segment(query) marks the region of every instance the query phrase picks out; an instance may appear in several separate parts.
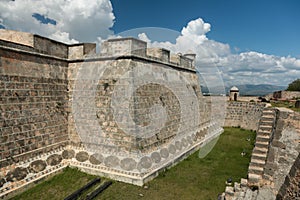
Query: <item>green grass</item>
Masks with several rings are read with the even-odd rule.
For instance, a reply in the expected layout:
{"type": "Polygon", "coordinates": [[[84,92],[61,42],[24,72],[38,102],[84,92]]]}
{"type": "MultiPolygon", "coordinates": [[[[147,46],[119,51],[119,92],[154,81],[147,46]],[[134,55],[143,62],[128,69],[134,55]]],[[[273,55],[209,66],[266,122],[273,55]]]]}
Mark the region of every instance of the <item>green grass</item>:
{"type": "MultiPolygon", "coordinates": [[[[198,156],[198,152],[194,153],[182,162],[160,174],[158,177],[146,184],[148,189],[132,185],[114,181],[112,185],[95,199],[128,199],[132,200],[139,199],[147,199],[180,200],[185,199],[189,200],[196,199],[205,200],[214,199],[225,190],[225,181],[230,177],[235,181],[239,182],[241,178],[246,178],[247,172],[255,137],[255,133],[250,131],[236,128],[225,128],[225,132],[220,137],[217,143],[213,149],[205,158],[201,159],[198,156]],[[243,150],[247,153],[244,157],[240,156],[243,150]],[[246,138],[252,138],[248,142],[246,138]],[[140,194],[144,195],[141,198],[140,194]]],[[[15,199],[62,199],[95,177],[85,174],[73,169],[67,168],[64,172],[54,177],[50,180],[46,181],[16,197],[15,199]]]]}
{"type": "Polygon", "coordinates": [[[275,101],[277,102],[273,101],[275,102],[271,102],[271,105],[274,107],[283,107],[288,108],[294,111],[299,112],[300,112],[300,108],[295,108],[295,102],[281,101],[275,101]]]}
{"type": "Polygon", "coordinates": [[[32,188],[13,198],[13,199],[20,200],[38,200],[47,199],[52,200],[59,199],[63,199],[69,195],[95,178],[95,176],[87,174],[81,172],[77,169],[71,168],[65,168],[62,173],[59,174],[43,182],[32,188]]]}

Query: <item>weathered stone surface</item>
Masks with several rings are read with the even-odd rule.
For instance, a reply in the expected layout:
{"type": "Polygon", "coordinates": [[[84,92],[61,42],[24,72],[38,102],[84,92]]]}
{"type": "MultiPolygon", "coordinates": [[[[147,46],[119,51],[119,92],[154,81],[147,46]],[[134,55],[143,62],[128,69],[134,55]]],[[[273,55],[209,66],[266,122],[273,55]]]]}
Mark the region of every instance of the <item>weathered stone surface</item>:
{"type": "Polygon", "coordinates": [[[134,159],[130,158],[126,158],[122,160],[121,159],[120,165],[122,169],[129,171],[131,171],[136,168],[137,164],[137,163],[134,159]]]}
{"type": "Polygon", "coordinates": [[[181,141],[183,147],[187,147],[188,144],[186,139],[184,137],[181,141]]]}
{"type": "Polygon", "coordinates": [[[152,162],[151,158],[150,158],[146,156],[144,157],[140,160],[140,163],[141,167],[147,169],[151,167],[152,166],[152,162]]]}
{"type": "Polygon", "coordinates": [[[276,140],[272,142],[272,145],[275,147],[277,147],[281,149],[285,149],[286,147],[286,145],[282,142],[276,140]]]}
{"type": "Polygon", "coordinates": [[[87,152],[83,151],[79,152],[76,154],[76,160],[80,162],[84,162],[88,160],[89,158],[89,154],[87,152]]]}
{"type": "Polygon", "coordinates": [[[54,155],[50,155],[47,159],[46,161],[48,165],[54,166],[59,164],[59,162],[60,164],[62,160],[62,156],[57,154],[52,154],[54,155]]]}
{"type": "Polygon", "coordinates": [[[13,182],[22,180],[23,179],[27,176],[28,172],[26,168],[17,167],[17,168],[12,171],[13,172],[8,172],[8,174],[6,175],[6,179],[9,183],[9,181],[13,182]]]}
{"type": "Polygon", "coordinates": [[[169,144],[168,150],[170,154],[175,154],[176,152],[176,148],[172,143],[170,146],[169,144]]]}
{"type": "Polygon", "coordinates": [[[277,197],[274,194],[274,193],[271,188],[267,187],[264,187],[260,188],[258,192],[257,197],[256,199],[259,200],[273,200],[277,197]]]}
{"type": "Polygon", "coordinates": [[[119,160],[116,156],[109,156],[105,158],[104,163],[107,167],[114,167],[118,166],[120,161],[119,160]]]}
{"type": "Polygon", "coordinates": [[[162,158],[168,158],[169,156],[169,154],[168,149],[164,148],[160,150],[160,154],[162,158]]]}
{"type": "Polygon", "coordinates": [[[161,157],[159,153],[157,152],[153,152],[151,155],[151,160],[152,158],[153,162],[158,163],[161,161],[161,157]]]}
{"type": "Polygon", "coordinates": [[[181,150],[182,149],[182,145],[180,141],[176,141],[175,144],[177,150],[181,150]]]}
{"type": "Polygon", "coordinates": [[[75,151],[71,149],[66,149],[68,150],[64,150],[62,153],[63,160],[64,159],[70,159],[74,158],[75,154],[75,151]]]}
{"type": "Polygon", "coordinates": [[[94,154],[90,156],[89,160],[91,163],[95,165],[99,165],[99,164],[103,163],[104,159],[104,157],[100,154],[94,154]]]}
{"type": "Polygon", "coordinates": [[[30,164],[28,168],[31,173],[37,173],[43,171],[46,167],[47,165],[45,161],[41,160],[37,160],[35,161],[34,161],[30,164]]]}
{"type": "Polygon", "coordinates": [[[224,126],[233,127],[240,127],[251,130],[256,130],[258,126],[260,117],[262,116],[262,111],[265,105],[266,104],[260,104],[248,102],[238,102],[230,101],[232,102],[228,102],[226,113],[225,122],[224,126]]]}

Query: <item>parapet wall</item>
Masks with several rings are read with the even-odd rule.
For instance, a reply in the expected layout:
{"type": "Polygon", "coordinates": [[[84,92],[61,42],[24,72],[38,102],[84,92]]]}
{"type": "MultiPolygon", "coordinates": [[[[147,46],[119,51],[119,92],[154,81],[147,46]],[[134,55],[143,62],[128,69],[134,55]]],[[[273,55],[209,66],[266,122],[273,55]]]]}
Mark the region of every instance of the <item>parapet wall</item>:
{"type": "Polygon", "coordinates": [[[232,101],[228,101],[226,113],[225,123],[224,126],[233,127],[239,127],[250,130],[254,130],[256,131],[258,127],[260,118],[261,118],[263,109],[265,105],[266,104],[262,103],[242,102],[232,101]]]}

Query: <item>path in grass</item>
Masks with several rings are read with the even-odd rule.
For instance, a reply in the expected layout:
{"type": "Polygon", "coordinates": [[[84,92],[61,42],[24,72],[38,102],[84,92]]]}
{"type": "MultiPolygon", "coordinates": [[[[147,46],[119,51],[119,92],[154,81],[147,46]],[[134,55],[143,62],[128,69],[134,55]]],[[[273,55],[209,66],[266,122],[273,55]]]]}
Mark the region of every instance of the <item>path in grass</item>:
{"type": "MultiPolygon", "coordinates": [[[[230,177],[235,181],[240,181],[240,178],[246,178],[255,136],[254,132],[244,130],[236,128],[225,128],[225,132],[221,136],[213,150],[203,159],[198,158],[198,151],[174,167],[161,174],[155,179],[147,184],[148,189],[119,182],[115,182],[96,199],[114,199],[118,200],[123,199],[127,200],[144,199],[174,200],[191,199],[216,199],[218,194],[222,193],[225,189],[225,181],[230,177]],[[245,157],[240,156],[243,149],[247,153],[245,157]],[[251,141],[247,141],[247,138],[251,138],[251,141]]],[[[30,190],[22,194],[14,199],[62,199],[66,196],[71,193],[95,177],[85,174],[73,169],[68,169],[63,173],[56,176],[50,180],[41,184],[30,190]]]]}

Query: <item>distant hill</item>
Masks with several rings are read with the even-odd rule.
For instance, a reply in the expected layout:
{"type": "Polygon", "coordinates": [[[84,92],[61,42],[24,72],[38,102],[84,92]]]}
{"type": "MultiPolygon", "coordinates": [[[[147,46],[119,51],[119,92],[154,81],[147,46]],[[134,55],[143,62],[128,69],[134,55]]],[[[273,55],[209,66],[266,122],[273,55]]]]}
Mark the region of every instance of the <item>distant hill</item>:
{"type": "MultiPolygon", "coordinates": [[[[288,87],[284,86],[277,86],[266,84],[253,85],[251,84],[247,84],[243,85],[234,85],[239,88],[240,94],[242,96],[264,96],[268,94],[272,93],[275,91],[284,90],[288,87]]],[[[212,88],[212,92],[211,93],[216,94],[223,94],[222,89],[218,88],[212,88]]],[[[201,85],[202,93],[210,93],[209,91],[207,87],[201,85]]],[[[227,95],[228,94],[230,89],[232,86],[228,87],[225,87],[225,91],[227,95]]]]}

